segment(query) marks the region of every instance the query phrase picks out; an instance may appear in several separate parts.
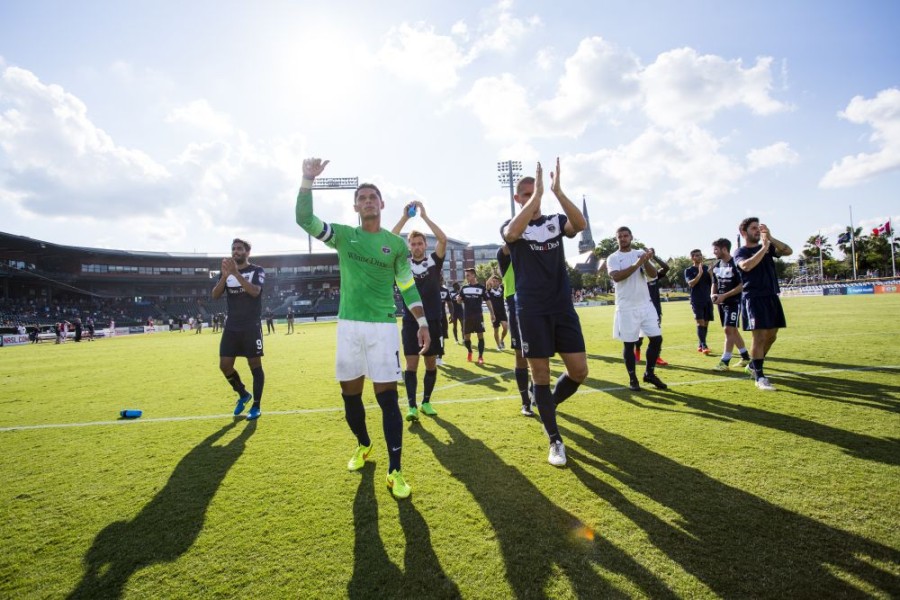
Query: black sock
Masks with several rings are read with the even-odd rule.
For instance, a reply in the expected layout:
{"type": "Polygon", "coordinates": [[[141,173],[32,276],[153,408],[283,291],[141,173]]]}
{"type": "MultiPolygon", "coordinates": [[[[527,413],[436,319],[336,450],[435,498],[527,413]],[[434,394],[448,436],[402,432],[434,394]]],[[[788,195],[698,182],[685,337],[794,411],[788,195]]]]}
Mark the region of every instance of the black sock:
{"type": "Polygon", "coordinates": [[[550,442],[561,441],[561,437],[559,433],[556,421],[556,416],[555,403],[551,393],[549,384],[545,385],[534,385],[534,391],[535,399],[538,406],[538,410],[544,427],[550,439],[550,442]]]}
{"type": "Polygon", "coordinates": [[[367,431],[365,419],[365,409],[362,402],[362,394],[348,395],[342,394],[345,406],[345,418],[351,430],[356,437],[359,444],[365,446],[371,445],[371,441],[367,431]]]}
{"type": "Polygon", "coordinates": [[[754,371],[756,380],[765,377],[763,370],[764,358],[759,359],[755,359],[751,360],[751,367],[754,371]]]}
{"type": "Polygon", "coordinates": [[[624,342],[623,357],[625,361],[626,369],[631,380],[636,378],[635,372],[636,364],[634,353],[634,342],[624,342]]]}
{"type": "Polygon", "coordinates": [[[241,396],[247,396],[247,391],[237,371],[235,370],[229,375],[225,376],[226,380],[230,383],[233,389],[241,396]]]}
{"type": "Polygon", "coordinates": [[[479,358],[483,356],[484,346],[485,348],[485,343],[483,338],[480,338],[477,345],[479,358]]]}
{"type": "Polygon", "coordinates": [[[263,391],[265,380],[264,372],[262,366],[251,368],[253,378],[253,394],[254,398],[253,407],[259,408],[263,391]]]}
{"type": "Polygon", "coordinates": [[[472,348],[471,341],[469,340],[464,340],[464,345],[470,355],[472,352],[472,348]]]}
{"type": "Polygon", "coordinates": [[[662,336],[651,336],[649,340],[648,348],[646,358],[646,373],[653,374],[655,369],[657,359],[661,353],[662,336]]]}
{"type": "Polygon", "coordinates": [[[375,394],[382,411],[383,423],[383,429],[388,450],[389,460],[388,473],[401,469],[401,460],[403,429],[403,421],[398,404],[398,391],[394,389],[375,394]]]}
{"type": "Polygon", "coordinates": [[[751,358],[749,353],[750,352],[745,349],[743,351],[739,350],[740,355],[743,360],[750,360],[751,358]]]}
{"type": "Polygon", "coordinates": [[[427,403],[430,402],[430,398],[436,383],[437,371],[436,369],[434,370],[426,370],[423,379],[423,403],[427,403]]]}
{"type": "Polygon", "coordinates": [[[707,343],[706,344],[707,333],[708,327],[697,325],[697,334],[700,347],[706,347],[707,343]]]}
{"type": "Polygon", "coordinates": [[[515,377],[520,395],[521,395],[523,407],[524,406],[530,407],[530,399],[528,393],[528,368],[515,368],[515,377]]]}
{"type": "Polygon", "coordinates": [[[580,385],[580,382],[578,382],[569,377],[567,373],[563,373],[557,380],[556,385],[553,391],[553,399],[556,405],[558,405],[574,394],[580,385]]]}
{"type": "Polygon", "coordinates": [[[639,351],[641,350],[643,342],[643,337],[640,337],[634,345],[635,349],[639,351]]]}
{"type": "Polygon", "coordinates": [[[416,407],[417,405],[416,401],[417,393],[417,372],[408,370],[404,372],[404,378],[408,402],[409,407],[416,407]]]}

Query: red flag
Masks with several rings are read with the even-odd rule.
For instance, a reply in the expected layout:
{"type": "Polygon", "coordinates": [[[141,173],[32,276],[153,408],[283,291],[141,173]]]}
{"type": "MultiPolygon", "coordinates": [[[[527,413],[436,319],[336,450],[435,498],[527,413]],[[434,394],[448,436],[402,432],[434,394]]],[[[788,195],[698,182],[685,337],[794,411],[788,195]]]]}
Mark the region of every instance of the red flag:
{"type": "Polygon", "coordinates": [[[890,221],[888,221],[877,227],[873,228],[872,232],[873,236],[877,237],[881,235],[891,235],[891,226],[890,221]]]}

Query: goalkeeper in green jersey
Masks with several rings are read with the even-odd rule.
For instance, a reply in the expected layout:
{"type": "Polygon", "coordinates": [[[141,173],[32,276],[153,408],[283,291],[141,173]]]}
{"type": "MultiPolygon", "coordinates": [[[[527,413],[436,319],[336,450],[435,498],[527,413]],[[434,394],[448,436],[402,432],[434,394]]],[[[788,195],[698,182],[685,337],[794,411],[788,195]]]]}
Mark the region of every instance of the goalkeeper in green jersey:
{"type": "Polygon", "coordinates": [[[296,222],[307,232],[338,252],[341,281],[337,333],[336,377],[340,383],[347,421],[359,444],[348,464],[349,470],[357,470],[363,467],[372,450],[372,442],[367,432],[362,395],[366,375],[372,380],[376,398],[382,410],[383,426],[389,457],[387,484],[396,498],[406,498],[412,492],[402,473],[401,462],[403,423],[398,403],[397,382],[401,373],[399,336],[396,323],[393,289],[396,284],[407,306],[419,324],[418,341],[424,353],[431,343],[428,324],[407,258],[408,250],[402,238],[381,227],[381,214],[385,204],[375,184],[363,183],[355,190],[354,207],[362,223],[356,227],[324,222],[313,213],[312,190],[314,179],[322,173],[329,161],[311,157],[303,161],[303,177],[296,204],[296,222]]]}

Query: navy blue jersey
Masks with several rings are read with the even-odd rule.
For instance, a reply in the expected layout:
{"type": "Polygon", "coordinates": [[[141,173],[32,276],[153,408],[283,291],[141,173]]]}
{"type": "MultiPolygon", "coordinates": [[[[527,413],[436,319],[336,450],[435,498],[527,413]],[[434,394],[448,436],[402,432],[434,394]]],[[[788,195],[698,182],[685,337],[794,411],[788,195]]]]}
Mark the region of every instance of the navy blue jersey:
{"type": "Polygon", "coordinates": [[[505,296],[504,287],[501,285],[487,290],[488,299],[489,299],[496,314],[501,310],[505,310],[505,296]]]}
{"type": "MultiPolygon", "coordinates": [[[[548,315],[567,311],[572,306],[571,291],[562,239],[564,235],[564,228],[568,220],[564,214],[541,215],[538,219],[529,222],[520,239],[507,244],[510,252],[511,262],[515,277],[515,288],[517,307],[520,315],[548,315]]],[[[505,233],[510,221],[506,221],[500,229],[505,240],[505,233]]]]}
{"type": "MultiPolygon", "coordinates": [[[[712,279],[710,273],[709,267],[705,265],[701,265],[703,273],[696,285],[690,289],[690,301],[695,304],[701,304],[710,302],[712,279]]],[[[698,274],[698,268],[694,265],[685,270],[684,276],[686,282],[693,280],[698,274]]]]}
{"type": "Polygon", "coordinates": [[[482,312],[482,303],[488,299],[485,287],[480,283],[470,284],[466,283],[461,285],[460,291],[458,296],[463,302],[464,318],[468,318],[475,315],[480,315],[482,312]]]}
{"type": "MultiPolygon", "coordinates": [[[[444,260],[434,252],[421,261],[409,260],[410,268],[424,309],[425,317],[429,320],[438,320],[442,317],[441,300],[441,272],[444,260]]],[[[404,317],[413,318],[404,302],[404,317]]]]}
{"type": "Polygon", "coordinates": [[[657,272],[657,277],[654,279],[647,282],[649,292],[651,301],[657,309],[657,312],[661,314],[660,284],[660,280],[664,278],[669,270],[668,265],[663,267],[658,267],[657,272]]]}
{"type": "MultiPolygon", "coordinates": [[[[777,278],[774,259],[777,255],[774,245],[770,245],[769,250],[757,266],[749,271],[745,271],[739,268],[737,269],[744,287],[742,293],[742,298],[777,295],[780,290],[777,278]]],[[[759,245],[754,247],[741,246],[733,256],[735,265],[754,256],[763,246],[759,245]]]]}
{"type": "MultiPolygon", "coordinates": [[[[719,260],[713,267],[712,272],[716,282],[718,295],[723,295],[733,290],[742,283],[733,257],[727,261],[719,260]]],[[[733,306],[739,304],[740,296],[736,294],[723,301],[724,305],[733,306]]]]}
{"type": "Polygon", "coordinates": [[[260,287],[260,294],[254,297],[245,291],[234,275],[228,275],[226,282],[225,290],[228,312],[225,329],[231,331],[245,331],[260,327],[260,323],[262,312],[262,290],[265,280],[265,271],[261,266],[249,264],[245,267],[238,270],[242,276],[250,283],[260,287]]]}
{"type": "Polygon", "coordinates": [[[440,286],[441,312],[441,318],[446,318],[448,313],[447,306],[448,301],[452,302],[453,298],[451,290],[445,286],[440,286]]]}

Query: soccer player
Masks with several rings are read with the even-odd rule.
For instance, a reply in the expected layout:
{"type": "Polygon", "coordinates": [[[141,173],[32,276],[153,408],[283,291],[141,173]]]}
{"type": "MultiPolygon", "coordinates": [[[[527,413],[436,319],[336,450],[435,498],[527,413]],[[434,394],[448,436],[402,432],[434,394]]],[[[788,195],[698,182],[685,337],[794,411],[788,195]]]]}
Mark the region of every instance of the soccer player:
{"type": "Polygon", "coordinates": [[[778,294],[780,290],[773,258],[792,254],[791,247],[773,237],[768,227],[755,217],[748,217],[741,222],[739,228],[746,244],[736,251],[734,258],[743,285],[742,296],[742,314],[743,330],[752,332],[751,361],[747,368],[756,381],[757,388],[764,391],[776,391],[764,373],[764,360],[777,337],[778,329],[786,327],[786,320],[778,294]]]}
{"type": "Polygon", "coordinates": [[[265,312],[265,317],[267,329],[267,335],[275,333],[274,316],[273,311],[268,307],[265,312]]]}
{"type": "Polygon", "coordinates": [[[561,190],[560,163],[557,157],[555,172],[551,174],[551,188],[565,214],[542,215],[541,207],[544,188],[541,164],[537,164],[535,177],[525,177],[517,183],[514,199],[521,207],[520,213],[501,226],[501,233],[508,247],[515,276],[517,318],[522,352],[530,367],[534,383],[534,397],[550,443],[548,462],[555,466],[564,466],[566,462],[565,448],[556,421],[556,407],[576,392],[588,373],[585,345],[578,316],[574,309],[562,237],[572,238],[586,227],[586,220],[580,211],[561,190]],[[554,390],[550,390],[550,358],[558,352],[567,370],[558,378],[554,390]]]}
{"type": "Polygon", "coordinates": [[[709,322],[713,317],[711,294],[712,279],[709,267],[703,264],[703,258],[701,250],[695,248],[690,254],[693,265],[684,271],[684,278],[690,289],[690,302],[697,326],[698,346],[698,352],[708,355],[710,351],[707,345],[707,335],[709,322]]]}
{"type": "Polygon", "coordinates": [[[634,344],[642,332],[649,337],[645,371],[642,381],[652,384],[658,389],[667,389],[667,385],[655,375],[656,358],[661,354],[662,338],[659,317],[651,301],[647,280],[658,277],[658,273],[651,261],[655,253],[653,249],[641,250],[632,248],[633,235],[630,228],[624,226],[617,229],[616,234],[618,249],[607,260],[607,267],[610,277],[615,283],[615,308],[613,337],[623,342],[623,355],[629,379],[629,387],[633,392],[642,390],[635,372],[636,367],[634,344]]]}
{"type": "Polygon", "coordinates": [[[423,384],[422,413],[434,417],[437,413],[429,401],[436,382],[437,372],[436,357],[442,354],[444,340],[440,321],[442,308],[441,293],[441,273],[446,252],[447,236],[427,215],[424,205],[418,200],[403,207],[402,216],[391,232],[397,236],[409,219],[410,212],[415,211],[429,227],[436,239],[435,251],[428,255],[426,236],[421,232],[414,230],[407,235],[407,243],[410,254],[410,267],[428,324],[431,341],[430,347],[423,350],[418,344],[418,322],[404,302],[401,335],[406,367],[403,375],[406,387],[408,404],[407,421],[418,421],[417,394],[417,373],[420,354],[424,357],[425,365],[423,384]]]}
{"type": "Polygon", "coordinates": [[[505,341],[509,328],[508,318],[505,303],[505,296],[503,284],[498,276],[492,275],[486,282],[487,295],[492,308],[493,319],[492,320],[493,332],[497,349],[501,351],[505,349],[505,341]]]}
{"type": "MultiPolygon", "coordinates": [[[[265,277],[264,268],[249,262],[251,246],[247,241],[235,237],[231,246],[231,258],[222,259],[220,277],[212,291],[212,298],[217,299],[226,294],[228,316],[220,342],[220,370],[239,396],[234,411],[235,416],[240,415],[249,401],[254,400],[246,418],[255,421],[261,414],[261,401],[265,379],[262,366],[263,348],[261,328],[262,294],[265,277]],[[234,365],[237,356],[246,357],[253,378],[253,394],[248,393],[234,365]]],[[[198,332],[201,323],[198,318],[198,332]]]]}
{"type": "MultiPolygon", "coordinates": [[[[661,328],[661,322],[662,312],[660,294],[659,288],[660,280],[666,276],[669,270],[669,265],[654,254],[652,258],[657,270],[657,277],[648,280],[647,283],[651,300],[658,315],[661,328]]],[[[641,335],[635,345],[635,357],[636,361],[641,361],[641,350],[643,342],[643,337],[641,335]]],[[[656,366],[666,366],[669,364],[658,355],[656,362],[656,366]]]]}
{"type": "Polygon", "coordinates": [[[474,268],[465,269],[466,283],[460,287],[457,302],[463,306],[463,342],[467,350],[467,361],[472,362],[473,356],[471,334],[476,333],[478,341],[477,345],[478,353],[477,364],[483,365],[484,338],[483,336],[484,330],[482,302],[487,302],[492,321],[494,317],[493,308],[489,301],[485,286],[478,281],[474,268]]]}
{"type": "Polygon", "coordinates": [[[532,403],[529,391],[529,381],[528,362],[522,354],[517,316],[515,290],[515,276],[512,268],[508,245],[504,244],[497,252],[498,266],[501,274],[510,327],[510,345],[515,354],[515,377],[522,402],[521,414],[528,417],[533,417],[532,403]]]}
{"type": "Polygon", "coordinates": [[[725,336],[724,350],[720,361],[714,368],[719,371],[728,371],[733,349],[737,347],[742,359],[738,366],[743,367],[749,366],[750,356],[745,346],[744,341],[738,329],[741,293],[743,288],[737,268],[730,253],[731,247],[731,241],[726,238],[719,238],[712,243],[713,253],[717,260],[711,269],[713,280],[711,291],[711,301],[717,306],[725,336]]]}
{"type": "Polygon", "coordinates": [[[431,346],[429,327],[407,258],[408,251],[403,239],[380,227],[384,203],[379,189],[372,183],[362,183],[354,192],[354,209],[362,223],[356,227],[324,222],[313,213],[312,190],[314,179],[322,173],[329,161],[309,157],[303,161],[303,177],[296,204],[296,222],[307,232],[338,252],[341,275],[341,288],[337,330],[336,377],[340,383],[347,423],[357,439],[358,445],[348,463],[349,471],[362,469],[373,448],[366,426],[362,394],[366,376],[372,380],[375,395],[382,412],[382,422],[389,459],[387,484],[395,498],[406,498],[412,492],[401,471],[403,420],[398,403],[397,382],[400,376],[399,351],[393,288],[395,282],[419,326],[416,338],[423,352],[431,346]]]}
{"type": "Polygon", "coordinates": [[[287,334],[294,334],[294,323],[295,317],[294,312],[292,307],[288,308],[286,319],[287,321],[287,334]]]}
{"type": "Polygon", "coordinates": [[[454,304],[451,290],[445,284],[444,278],[441,277],[440,291],[441,305],[441,316],[440,320],[442,341],[440,351],[436,359],[436,365],[439,366],[443,365],[444,342],[448,339],[448,314],[451,314],[454,309],[454,304]]]}
{"type": "Polygon", "coordinates": [[[449,317],[452,325],[455,341],[458,346],[460,342],[458,334],[458,325],[463,319],[463,305],[457,301],[461,285],[457,282],[454,282],[452,286],[451,300],[449,317]]]}

